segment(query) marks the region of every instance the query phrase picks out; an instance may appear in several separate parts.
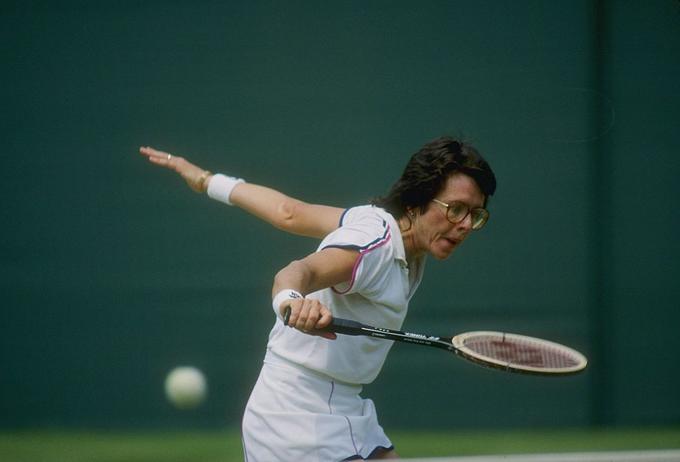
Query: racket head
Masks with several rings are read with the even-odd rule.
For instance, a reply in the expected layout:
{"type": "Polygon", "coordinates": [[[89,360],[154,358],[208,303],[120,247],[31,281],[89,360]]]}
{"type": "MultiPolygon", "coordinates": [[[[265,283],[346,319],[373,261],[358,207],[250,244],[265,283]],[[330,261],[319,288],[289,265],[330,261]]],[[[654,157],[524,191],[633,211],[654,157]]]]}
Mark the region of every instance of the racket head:
{"type": "Polygon", "coordinates": [[[561,344],[538,338],[516,334],[491,331],[474,331],[459,334],[453,337],[451,341],[456,353],[467,359],[485,366],[513,372],[538,375],[554,376],[574,374],[583,370],[587,365],[587,360],[585,356],[577,351],[561,344]]]}

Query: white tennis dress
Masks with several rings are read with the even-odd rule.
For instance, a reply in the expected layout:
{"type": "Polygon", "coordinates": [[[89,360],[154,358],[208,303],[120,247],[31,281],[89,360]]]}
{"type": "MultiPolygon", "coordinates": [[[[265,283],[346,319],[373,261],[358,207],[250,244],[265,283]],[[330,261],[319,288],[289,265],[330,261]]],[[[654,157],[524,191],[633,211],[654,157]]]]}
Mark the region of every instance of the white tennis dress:
{"type": "MultiPolygon", "coordinates": [[[[277,319],[270,335],[262,370],[248,402],[243,419],[243,440],[245,460],[249,462],[286,462],[290,461],[325,462],[368,458],[377,448],[391,448],[392,444],[378,423],[373,401],[359,397],[363,384],[371,383],[379,373],[393,342],[369,337],[338,335],[336,341],[308,335],[284,326],[277,312],[277,319]]],[[[407,313],[408,303],[423,276],[424,257],[408,265],[398,224],[388,212],[373,206],[361,206],[349,209],[342,216],[339,227],[322,241],[319,250],[331,247],[355,249],[360,252],[349,283],[309,294],[307,298],[317,298],[330,308],[335,317],[351,319],[367,324],[399,330],[407,313]]]]}

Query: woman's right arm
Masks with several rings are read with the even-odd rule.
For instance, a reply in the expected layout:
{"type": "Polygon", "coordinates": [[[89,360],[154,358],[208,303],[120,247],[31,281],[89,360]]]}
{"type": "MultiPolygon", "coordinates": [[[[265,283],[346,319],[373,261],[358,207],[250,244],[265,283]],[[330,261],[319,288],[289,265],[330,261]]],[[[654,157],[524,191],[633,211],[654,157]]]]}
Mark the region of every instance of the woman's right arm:
{"type": "MultiPolygon", "coordinates": [[[[337,228],[343,209],[326,205],[310,204],[291,197],[273,189],[255,184],[240,182],[232,186],[226,198],[230,204],[237,206],[277,228],[289,233],[317,238],[322,238],[337,228]]],[[[191,189],[197,192],[206,192],[214,176],[207,171],[191,163],[182,157],[173,155],[150,147],[140,147],[140,153],[148,158],[151,163],[173,170],[183,178],[191,189]]]]}

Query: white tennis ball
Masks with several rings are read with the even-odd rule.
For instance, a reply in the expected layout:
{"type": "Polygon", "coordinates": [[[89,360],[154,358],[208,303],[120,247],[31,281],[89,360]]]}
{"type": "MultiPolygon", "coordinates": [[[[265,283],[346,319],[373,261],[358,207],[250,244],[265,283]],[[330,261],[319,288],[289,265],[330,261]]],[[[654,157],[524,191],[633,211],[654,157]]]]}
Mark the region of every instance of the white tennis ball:
{"type": "Polygon", "coordinates": [[[205,398],[207,391],[207,386],[205,378],[202,372],[198,368],[187,366],[173,368],[167,376],[165,382],[165,392],[168,399],[173,405],[180,409],[189,409],[194,408],[201,404],[205,398]]]}

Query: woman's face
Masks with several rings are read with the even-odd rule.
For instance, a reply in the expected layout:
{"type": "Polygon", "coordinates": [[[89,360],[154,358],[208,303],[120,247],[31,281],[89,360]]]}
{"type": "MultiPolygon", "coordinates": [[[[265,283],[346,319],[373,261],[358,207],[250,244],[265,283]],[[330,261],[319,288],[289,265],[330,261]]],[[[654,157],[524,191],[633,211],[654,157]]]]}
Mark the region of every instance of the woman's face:
{"type": "MultiPolygon", "coordinates": [[[[447,207],[431,201],[424,213],[419,214],[417,210],[412,211],[417,214],[412,219],[412,239],[414,254],[430,253],[434,258],[442,260],[448,258],[455,249],[465,240],[472,230],[472,219],[469,213],[460,223],[451,223],[447,218],[447,207]]],[[[434,197],[444,203],[449,204],[455,201],[465,203],[470,209],[484,206],[485,197],[474,180],[470,177],[462,173],[456,172],[449,177],[440,193],[434,197]]]]}

